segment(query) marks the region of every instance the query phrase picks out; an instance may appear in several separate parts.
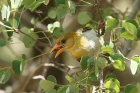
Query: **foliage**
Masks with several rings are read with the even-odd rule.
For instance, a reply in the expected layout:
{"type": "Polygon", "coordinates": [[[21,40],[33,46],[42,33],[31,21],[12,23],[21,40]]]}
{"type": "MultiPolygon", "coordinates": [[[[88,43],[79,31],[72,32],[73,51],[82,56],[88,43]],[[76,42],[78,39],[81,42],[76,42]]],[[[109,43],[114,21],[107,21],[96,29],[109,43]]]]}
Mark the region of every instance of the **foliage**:
{"type": "MultiPolygon", "coordinates": [[[[101,14],[99,13],[104,19],[106,26],[101,27],[101,28],[105,28],[105,31],[111,33],[111,37],[110,42],[105,42],[102,44],[101,53],[99,54],[95,57],[90,57],[86,55],[81,58],[80,62],[81,68],[84,72],[82,74],[76,73],[69,75],[69,74],[65,76],[65,78],[69,83],[66,85],[62,85],[58,84],[56,79],[53,75],[48,76],[46,80],[40,80],[39,84],[44,91],[44,93],[80,93],[81,90],[86,90],[91,87],[97,88],[96,89],[96,93],[102,93],[99,91],[105,91],[105,93],[119,93],[122,86],[119,84],[121,83],[114,74],[107,74],[107,75],[103,82],[103,88],[100,83],[99,85],[94,85],[94,82],[100,82],[103,78],[103,76],[99,73],[105,69],[110,66],[112,66],[120,71],[124,71],[126,62],[125,61],[126,58],[122,55],[124,54],[114,50],[118,50],[115,44],[119,38],[123,38],[127,40],[136,41],[140,40],[140,29],[139,25],[138,20],[127,19],[119,20],[111,15],[111,10],[110,8],[106,8],[101,11],[100,10],[101,14]],[[121,30],[120,31],[119,35],[115,34],[117,30],[121,30]],[[57,90],[55,87],[56,85],[58,88],[57,90]]],[[[34,24],[34,28],[31,28],[24,26],[21,25],[21,17],[22,15],[27,9],[33,12],[42,4],[48,5],[50,1],[51,0],[10,0],[7,5],[3,4],[1,8],[1,13],[2,21],[0,21],[0,24],[2,28],[1,33],[5,34],[5,38],[0,38],[0,47],[5,47],[8,43],[12,42],[12,37],[14,37],[13,33],[17,33],[19,36],[20,41],[23,43],[26,48],[32,48],[37,43],[35,42],[40,42],[39,40],[40,38],[36,32],[34,30],[36,26],[35,22],[34,24]],[[20,17],[16,17],[16,13],[20,13],[20,17]],[[12,17],[10,17],[12,12],[12,17]]],[[[63,19],[66,15],[67,14],[74,15],[78,15],[77,19],[78,23],[84,26],[88,26],[95,30],[97,32],[98,32],[95,27],[99,26],[99,22],[95,21],[93,16],[90,12],[84,11],[77,13],[77,6],[74,1],[68,0],[55,0],[55,6],[48,9],[46,17],[39,22],[41,22],[44,20],[48,19],[55,20],[55,22],[47,24],[47,29],[49,30],[42,31],[39,33],[49,32],[51,37],[52,35],[54,39],[55,38],[59,38],[62,35],[67,32],[63,27],[60,21],[59,20],[63,19]],[[95,26],[92,25],[94,24],[95,26]]],[[[29,59],[27,59],[25,54],[21,54],[21,57],[17,57],[15,60],[11,60],[13,66],[0,68],[0,84],[5,84],[8,80],[10,77],[10,69],[14,69],[13,70],[16,75],[21,75],[24,69],[24,67],[28,61],[49,53],[50,52],[47,52],[43,54],[29,59]]],[[[129,61],[131,62],[130,67],[131,73],[134,75],[139,71],[140,67],[140,56],[136,55],[134,55],[129,61]]],[[[124,93],[136,93],[138,90],[138,85],[136,85],[128,84],[124,89],[124,93]]],[[[86,4],[86,6],[92,6],[95,4],[92,4],[83,0],[80,1],[84,1],[82,2],[86,4]]],[[[46,37],[49,43],[50,41],[50,45],[51,47],[51,42],[48,35],[47,37],[45,34],[45,39],[46,37]]],[[[140,16],[138,16],[139,21],[140,20],[140,16]]]]}

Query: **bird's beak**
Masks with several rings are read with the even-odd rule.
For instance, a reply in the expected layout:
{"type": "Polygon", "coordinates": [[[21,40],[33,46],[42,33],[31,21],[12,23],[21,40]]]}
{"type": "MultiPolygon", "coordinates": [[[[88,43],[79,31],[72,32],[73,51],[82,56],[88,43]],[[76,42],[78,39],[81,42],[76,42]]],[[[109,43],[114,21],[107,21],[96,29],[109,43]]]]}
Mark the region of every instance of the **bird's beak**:
{"type": "Polygon", "coordinates": [[[64,50],[63,46],[56,44],[55,45],[51,50],[51,52],[57,49],[59,49],[56,54],[55,57],[55,58],[64,51],[64,50]]]}

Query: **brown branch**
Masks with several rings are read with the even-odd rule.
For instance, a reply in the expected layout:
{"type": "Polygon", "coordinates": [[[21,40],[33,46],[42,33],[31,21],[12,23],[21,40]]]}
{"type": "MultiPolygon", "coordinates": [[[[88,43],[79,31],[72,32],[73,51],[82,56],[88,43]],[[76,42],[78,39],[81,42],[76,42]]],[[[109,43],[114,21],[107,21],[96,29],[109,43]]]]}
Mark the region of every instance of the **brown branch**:
{"type": "Polygon", "coordinates": [[[37,70],[38,71],[40,68],[41,70],[44,65],[42,63],[41,65],[37,67],[37,69],[32,72],[26,81],[22,88],[23,89],[20,89],[19,93],[22,93],[27,86],[29,82],[37,70]]]}
{"type": "Polygon", "coordinates": [[[95,4],[94,5],[96,9],[98,14],[101,21],[102,23],[104,21],[103,18],[100,13],[99,9],[99,5],[97,0],[95,0],[95,4]]]}
{"type": "Polygon", "coordinates": [[[99,5],[97,0],[95,0],[95,4],[94,5],[99,16],[100,20],[100,22],[97,28],[99,36],[100,35],[104,35],[105,31],[105,22],[101,14],[99,9],[99,5]],[[102,29],[102,32],[100,34],[100,29],[102,29]]]}
{"type": "Polygon", "coordinates": [[[32,39],[33,41],[38,42],[46,46],[51,47],[53,47],[49,45],[42,42],[38,40],[36,40],[29,35],[19,30],[20,29],[13,28],[4,24],[1,20],[0,22],[0,25],[5,27],[6,28],[13,30],[15,33],[21,33],[32,39]]]}

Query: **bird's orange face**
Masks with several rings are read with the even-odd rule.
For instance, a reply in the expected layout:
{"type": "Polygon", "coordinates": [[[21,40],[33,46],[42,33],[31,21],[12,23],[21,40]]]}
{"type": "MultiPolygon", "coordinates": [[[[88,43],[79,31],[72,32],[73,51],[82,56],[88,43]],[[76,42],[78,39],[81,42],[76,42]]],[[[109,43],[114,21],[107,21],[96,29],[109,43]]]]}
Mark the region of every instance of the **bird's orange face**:
{"type": "Polygon", "coordinates": [[[73,38],[74,34],[73,32],[68,32],[70,33],[67,33],[58,38],[55,45],[54,46],[51,50],[51,52],[58,49],[57,54],[56,52],[55,58],[65,50],[67,50],[73,46],[74,42],[74,36],[73,38]]]}
{"type": "Polygon", "coordinates": [[[64,49],[62,45],[55,44],[53,48],[52,47],[51,52],[57,49],[59,49],[56,54],[55,57],[55,58],[64,51],[64,49]]]}

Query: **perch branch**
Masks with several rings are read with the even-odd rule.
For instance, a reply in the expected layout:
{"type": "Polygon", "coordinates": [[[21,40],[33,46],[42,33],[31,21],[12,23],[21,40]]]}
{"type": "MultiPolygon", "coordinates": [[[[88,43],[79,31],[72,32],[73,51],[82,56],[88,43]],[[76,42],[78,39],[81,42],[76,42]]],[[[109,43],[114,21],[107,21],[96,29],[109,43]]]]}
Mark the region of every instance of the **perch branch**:
{"type": "Polygon", "coordinates": [[[38,40],[36,40],[27,34],[19,30],[20,29],[13,28],[4,24],[1,20],[0,22],[0,25],[4,27],[12,30],[16,33],[21,33],[32,39],[33,41],[38,42],[46,46],[51,47],[53,46],[51,46],[46,44],[38,40]]]}

